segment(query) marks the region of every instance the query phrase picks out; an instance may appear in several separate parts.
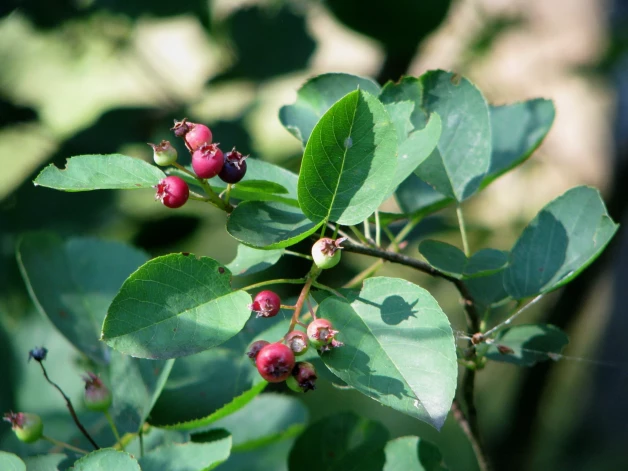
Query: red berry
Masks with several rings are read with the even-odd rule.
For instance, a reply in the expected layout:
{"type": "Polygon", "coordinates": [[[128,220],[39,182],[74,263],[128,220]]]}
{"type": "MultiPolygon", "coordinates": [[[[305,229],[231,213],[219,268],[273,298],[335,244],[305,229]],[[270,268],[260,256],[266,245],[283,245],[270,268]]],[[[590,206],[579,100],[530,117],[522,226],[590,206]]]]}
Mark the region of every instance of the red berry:
{"type": "Polygon", "coordinates": [[[305,392],[316,389],[315,383],[317,379],[316,371],[314,365],[308,362],[297,362],[294,367],[290,377],[287,379],[286,383],[288,387],[296,392],[305,392]]]}
{"type": "Polygon", "coordinates": [[[195,150],[192,156],[192,167],[199,178],[211,178],[217,175],[221,170],[223,168],[224,162],[223,152],[219,149],[217,144],[206,144],[195,150]]]}
{"type": "Polygon", "coordinates": [[[307,336],[304,332],[295,330],[289,333],[285,336],[285,342],[290,348],[296,356],[300,356],[306,353],[309,345],[307,336]]]}
{"type": "Polygon", "coordinates": [[[192,123],[188,122],[189,131],[187,133],[185,137],[187,143],[193,152],[194,151],[207,144],[211,144],[212,140],[212,133],[210,129],[206,126],[202,124],[192,123]]]}
{"type": "Polygon", "coordinates": [[[261,349],[270,344],[268,341],[263,340],[259,340],[252,343],[249,348],[247,355],[253,362],[255,365],[257,356],[261,350],[261,349]]]}
{"type": "Polygon", "coordinates": [[[23,413],[21,412],[17,413],[9,412],[4,415],[4,420],[12,424],[12,429],[19,440],[25,443],[32,443],[37,441],[43,435],[43,423],[41,419],[38,415],[29,413],[23,413]]]}
{"type": "Polygon", "coordinates": [[[178,176],[168,176],[160,181],[156,187],[157,189],[155,199],[159,199],[164,205],[170,208],[178,208],[184,205],[187,201],[189,197],[189,188],[186,182],[178,176]]]}
{"type": "Polygon", "coordinates": [[[98,376],[91,372],[88,372],[86,377],[84,377],[85,387],[84,401],[86,408],[90,410],[104,412],[110,408],[112,401],[112,396],[109,390],[98,376]]]}
{"type": "Polygon", "coordinates": [[[278,343],[274,343],[263,347],[256,357],[256,365],[259,373],[266,381],[274,383],[284,381],[290,376],[295,364],[295,358],[292,350],[284,344],[278,343]]]}
{"type": "Polygon", "coordinates": [[[308,324],[307,331],[307,335],[311,344],[321,351],[325,351],[329,350],[333,347],[339,347],[343,345],[341,342],[337,341],[334,337],[339,331],[334,330],[331,322],[325,319],[320,318],[308,324]]]}
{"type": "Polygon", "coordinates": [[[244,156],[239,152],[234,147],[231,152],[225,153],[224,164],[218,176],[226,183],[234,184],[242,180],[245,175],[247,169],[247,165],[245,160],[249,156],[244,156]]]}
{"type": "Polygon", "coordinates": [[[274,317],[279,312],[281,303],[280,298],[277,294],[269,290],[264,290],[256,295],[253,302],[250,306],[251,310],[257,312],[257,317],[274,317]]]}

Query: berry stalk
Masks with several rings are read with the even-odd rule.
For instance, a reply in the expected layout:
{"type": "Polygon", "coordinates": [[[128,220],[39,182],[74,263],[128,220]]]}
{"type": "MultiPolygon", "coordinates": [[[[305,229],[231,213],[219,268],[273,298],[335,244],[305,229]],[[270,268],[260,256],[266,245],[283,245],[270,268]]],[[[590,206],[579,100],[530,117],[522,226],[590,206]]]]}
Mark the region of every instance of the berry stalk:
{"type": "Polygon", "coordinates": [[[74,446],[69,444],[52,438],[45,435],[42,435],[42,439],[47,441],[57,446],[71,450],[81,454],[89,454],[89,452],[80,448],[74,446]]]}
{"type": "Polygon", "coordinates": [[[122,451],[125,451],[124,444],[120,437],[118,430],[112,417],[108,410],[106,410],[103,412],[107,420],[108,421],[113,433],[122,451]]]}
{"type": "Polygon", "coordinates": [[[289,327],[288,332],[293,331],[299,320],[299,316],[309,292],[312,285],[322,270],[315,266],[317,265],[313,265],[308,275],[307,275],[305,284],[301,292],[297,301],[293,315],[289,327]]]}
{"type": "Polygon", "coordinates": [[[179,163],[176,162],[172,165],[196,179],[204,190],[208,197],[210,203],[222,210],[230,214],[233,211],[234,207],[229,204],[225,203],[213,190],[207,181],[198,177],[194,173],[190,171],[179,163]]]}

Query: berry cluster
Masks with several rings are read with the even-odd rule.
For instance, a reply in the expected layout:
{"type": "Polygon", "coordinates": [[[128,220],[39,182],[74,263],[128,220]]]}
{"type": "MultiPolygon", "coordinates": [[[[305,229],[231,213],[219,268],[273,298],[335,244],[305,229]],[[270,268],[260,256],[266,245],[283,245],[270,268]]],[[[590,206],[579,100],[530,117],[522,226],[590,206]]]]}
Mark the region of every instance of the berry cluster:
{"type": "MultiPolygon", "coordinates": [[[[217,176],[226,183],[231,184],[239,183],[245,175],[247,168],[246,160],[248,156],[244,156],[234,148],[225,154],[219,147],[219,143],[212,143],[212,132],[208,127],[202,124],[189,122],[184,118],[182,121],[176,121],[172,129],[176,137],[183,139],[186,146],[192,157],[192,167],[197,178],[202,179],[209,179],[217,176]]],[[[190,195],[188,184],[181,178],[177,176],[168,176],[160,181],[156,186],[156,198],[169,208],[179,208],[186,203],[190,195]]],[[[175,165],[181,168],[176,162],[177,158],[177,151],[169,142],[164,140],[159,144],[148,144],[153,148],[155,164],[162,166],[175,165]]]]}
{"type": "MultiPolygon", "coordinates": [[[[319,318],[312,321],[307,327],[306,332],[295,330],[288,332],[281,341],[273,343],[263,340],[256,341],[251,344],[247,354],[256,366],[259,373],[266,381],[276,383],[285,381],[288,387],[297,392],[305,392],[315,389],[315,384],[317,377],[315,367],[311,363],[302,361],[297,362],[296,357],[305,354],[310,345],[322,352],[344,345],[335,338],[339,331],[333,329],[332,323],[325,319],[319,318]]],[[[279,296],[272,291],[266,290],[258,293],[250,307],[253,311],[257,312],[257,317],[274,317],[279,311],[281,306],[279,296]]]]}

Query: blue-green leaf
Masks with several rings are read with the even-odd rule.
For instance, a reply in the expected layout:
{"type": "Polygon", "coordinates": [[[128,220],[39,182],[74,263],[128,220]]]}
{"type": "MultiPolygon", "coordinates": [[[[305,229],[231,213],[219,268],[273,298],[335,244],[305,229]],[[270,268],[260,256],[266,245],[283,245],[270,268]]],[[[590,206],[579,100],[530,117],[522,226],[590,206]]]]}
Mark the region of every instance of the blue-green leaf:
{"type": "Polygon", "coordinates": [[[171,444],[156,448],[143,456],[139,460],[142,471],[207,471],[215,468],[221,463],[227,460],[230,455],[232,441],[230,436],[225,437],[211,442],[197,443],[171,444]]]}
{"type": "Polygon", "coordinates": [[[260,250],[249,247],[243,244],[238,245],[236,258],[226,266],[235,276],[239,276],[250,275],[264,270],[271,267],[280,259],[284,252],[284,249],[270,250],[260,250]]]}
{"type": "Polygon", "coordinates": [[[442,456],[438,448],[433,444],[417,437],[413,436],[407,436],[395,439],[388,442],[385,447],[386,461],[383,471],[445,471],[446,469],[442,464],[442,456]]]}
{"type": "Polygon", "coordinates": [[[76,471],[141,471],[139,464],[132,456],[125,452],[117,451],[112,448],[103,448],[88,454],[75,462],[71,470],[76,471]]]}
{"type": "Polygon", "coordinates": [[[532,366],[538,362],[545,361],[553,357],[558,359],[563,349],[569,342],[568,336],[559,328],[549,324],[531,324],[527,325],[519,325],[505,329],[499,332],[494,341],[489,344],[486,355],[490,360],[516,364],[520,366],[532,366]]]}

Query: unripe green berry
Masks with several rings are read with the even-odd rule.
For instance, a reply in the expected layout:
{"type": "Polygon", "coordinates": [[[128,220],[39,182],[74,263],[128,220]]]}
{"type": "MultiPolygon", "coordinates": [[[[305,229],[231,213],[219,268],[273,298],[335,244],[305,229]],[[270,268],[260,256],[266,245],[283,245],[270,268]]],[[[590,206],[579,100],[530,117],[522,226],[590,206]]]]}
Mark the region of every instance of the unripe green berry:
{"type": "Polygon", "coordinates": [[[25,443],[31,443],[35,442],[41,438],[43,433],[43,423],[41,419],[38,415],[30,413],[14,413],[10,412],[4,415],[4,420],[11,423],[12,429],[19,440],[25,443]]]}
{"type": "Polygon", "coordinates": [[[84,403],[87,409],[98,412],[104,412],[110,408],[112,401],[112,396],[109,390],[98,376],[93,373],[89,372],[88,376],[84,377],[85,385],[84,403]]]}
{"type": "Polygon", "coordinates": [[[156,164],[160,166],[166,166],[171,165],[175,163],[177,159],[177,152],[175,148],[171,145],[169,141],[164,140],[163,139],[159,145],[148,143],[153,149],[154,153],[153,158],[156,164]]]}
{"type": "Polygon", "coordinates": [[[311,251],[314,262],[318,268],[325,269],[333,268],[335,266],[340,262],[342,246],[339,245],[347,239],[343,237],[336,240],[329,238],[323,238],[317,241],[313,246],[311,251]]]}

